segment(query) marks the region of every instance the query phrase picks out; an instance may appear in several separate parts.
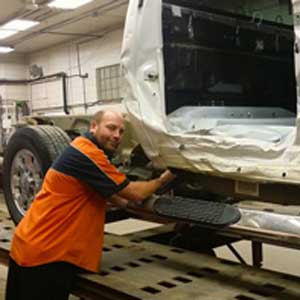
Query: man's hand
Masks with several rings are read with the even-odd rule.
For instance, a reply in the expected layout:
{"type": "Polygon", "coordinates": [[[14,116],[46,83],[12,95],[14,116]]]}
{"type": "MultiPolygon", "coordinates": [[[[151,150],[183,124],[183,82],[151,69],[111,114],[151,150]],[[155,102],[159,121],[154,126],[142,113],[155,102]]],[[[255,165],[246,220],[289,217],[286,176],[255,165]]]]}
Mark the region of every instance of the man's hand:
{"type": "Polygon", "coordinates": [[[175,175],[168,170],[164,171],[160,176],[159,179],[161,182],[162,186],[170,182],[176,178],[176,175],[175,175]]]}

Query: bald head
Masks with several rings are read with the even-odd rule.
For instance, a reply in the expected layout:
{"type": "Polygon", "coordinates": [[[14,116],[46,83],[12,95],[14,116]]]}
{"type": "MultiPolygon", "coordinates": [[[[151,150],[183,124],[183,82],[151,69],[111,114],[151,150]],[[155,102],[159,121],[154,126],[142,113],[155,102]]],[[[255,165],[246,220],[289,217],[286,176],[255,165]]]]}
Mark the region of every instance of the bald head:
{"type": "Polygon", "coordinates": [[[112,111],[108,111],[102,110],[104,111],[99,111],[93,115],[92,120],[91,118],[91,123],[96,122],[98,125],[101,122],[104,117],[107,118],[120,118],[124,120],[124,119],[123,115],[119,112],[112,111]]]}
{"type": "Polygon", "coordinates": [[[90,127],[90,131],[94,136],[101,147],[105,150],[112,152],[116,151],[116,150],[121,142],[124,132],[125,128],[123,115],[121,113],[113,111],[99,111],[92,118],[90,127]]]}

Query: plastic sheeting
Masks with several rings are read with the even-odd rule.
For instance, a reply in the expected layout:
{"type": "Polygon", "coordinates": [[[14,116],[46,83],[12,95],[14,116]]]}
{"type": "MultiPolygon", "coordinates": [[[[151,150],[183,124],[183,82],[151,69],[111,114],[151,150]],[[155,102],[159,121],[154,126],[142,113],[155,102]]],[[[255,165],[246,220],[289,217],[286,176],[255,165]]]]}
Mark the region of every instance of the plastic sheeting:
{"type": "Polygon", "coordinates": [[[300,231],[300,217],[298,216],[283,215],[279,214],[253,210],[241,209],[242,218],[237,225],[252,228],[271,231],[290,234],[299,235],[300,231]]]}

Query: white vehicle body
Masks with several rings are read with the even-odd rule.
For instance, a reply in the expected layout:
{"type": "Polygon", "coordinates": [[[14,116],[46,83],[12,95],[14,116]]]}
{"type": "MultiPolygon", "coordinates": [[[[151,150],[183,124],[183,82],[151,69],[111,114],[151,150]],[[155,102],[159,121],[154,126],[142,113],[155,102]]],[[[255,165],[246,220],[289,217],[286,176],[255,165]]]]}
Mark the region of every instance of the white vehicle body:
{"type": "Polygon", "coordinates": [[[128,85],[125,103],[133,127],[139,129],[136,133],[147,156],[159,167],[169,167],[193,172],[242,180],[269,183],[283,183],[296,184],[300,183],[300,125],[299,108],[300,102],[298,85],[299,63],[299,54],[294,49],[298,47],[300,31],[296,20],[300,6],[298,2],[278,1],[236,1],[232,0],[214,1],[130,0],[124,35],[122,54],[122,65],[128,85]],[[219,27],[206,34],[219,34],[222,27],[220,47],[203,45],[201,41],[201,30],[197,26],[205,26],[206,22],[216,23],[219,27]],[[168,58],[168,54],[181,53],[187,64],[168,58]],[[231,74],[237,71],[241,73],[227,77],[226,72],[231,74]],[[174,37],[167,38],[168,31],[172,33],[174,37]],[[235,99],[237,105],[232,105],[231,97],[235,99]],[[215,58],[208,53],[217,53],[215,58]],[[218,59],[222,65],[218,70],[218,59]],[[191,80],[183,78],[190,75],[191,80]],[[232,62],[236,55],[236,64],[232,62]],[[170,105],[173,98],[176,103],[170,105]],[[204,8],[196,8],[201,4],[204,8]],[[192,66],[197,64],[194,70],[192,66]],[[206,73],[201,70],[207,69],[206,73]]]}

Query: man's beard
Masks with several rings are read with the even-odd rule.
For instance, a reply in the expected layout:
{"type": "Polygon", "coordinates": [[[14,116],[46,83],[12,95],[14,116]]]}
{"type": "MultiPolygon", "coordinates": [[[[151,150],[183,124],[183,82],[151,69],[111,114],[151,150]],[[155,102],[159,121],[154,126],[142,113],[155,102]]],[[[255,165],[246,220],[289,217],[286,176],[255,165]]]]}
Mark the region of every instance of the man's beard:
{"type": "Polygon", "coordinates": [[[116,149],[112,149],[105,147],[105,145],[100,144],[101,148],[103,149],[105,153],[109,158],[110,159],[111,159],[115,156],[117,152],[117,147],[116,149]]]}

